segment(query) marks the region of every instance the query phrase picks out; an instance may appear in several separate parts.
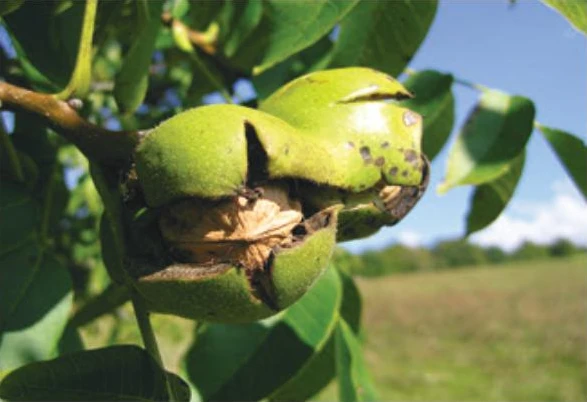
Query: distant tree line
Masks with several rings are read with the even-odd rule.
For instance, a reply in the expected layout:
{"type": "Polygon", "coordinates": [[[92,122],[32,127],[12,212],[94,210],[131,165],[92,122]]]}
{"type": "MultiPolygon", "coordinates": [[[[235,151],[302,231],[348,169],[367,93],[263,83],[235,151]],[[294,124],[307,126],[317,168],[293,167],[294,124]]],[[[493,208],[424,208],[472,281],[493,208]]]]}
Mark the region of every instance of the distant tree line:
{"type": "Polygon", "coordinates": [[[579,247],[565,239],[560,239],[549,245],[541,245],[527,241],[512,252],[508,253],[498,247],[481,247],[462,239],[442,241],[430,248],[420,247],[410,247],[398,244],[376,251],[368,251],[356,255],[342,249],[338,249],[335,254],[335,260],[338,266],[355,275],[366,276],[380,276],[395,273],[420,272],[483,265],[501,264],[506,262],[567,257],[581,253],[585,253],[587,249],[579,247]]]}

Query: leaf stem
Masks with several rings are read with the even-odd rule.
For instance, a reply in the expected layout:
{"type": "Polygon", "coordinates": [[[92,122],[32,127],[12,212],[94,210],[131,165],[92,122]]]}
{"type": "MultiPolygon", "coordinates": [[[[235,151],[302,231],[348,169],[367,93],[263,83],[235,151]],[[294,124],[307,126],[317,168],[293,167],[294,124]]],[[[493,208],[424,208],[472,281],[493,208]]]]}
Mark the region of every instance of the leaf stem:
{"type": "Polygon", "coordinates": [[[170,382],[164,367],[163,364],[155,336],[150,320],[149,313],[145,305],[143,300],[136,290],[131,290],[131,298],[137,321],[145,348],[155,360],[165,373],[165,378],[166,386],[170,402],[171,401],[177,401],[178,399],[170,382]]]}
{"type": "MultiPolygon", "coordinates": [[[[453,76],[453,82],[457,83],[461,85],[481,92],[485,92],[490,90],[491,89],[481,84],[473,83],[473,82],[456,77],[453,76]]],[[[420,71],[415,70],[411,68],[405,68],[403,72],[404,73],[409,76],[411,76],[416,74],[420,71]]]]}
{"type": "Polygon", "coordinates": [[[466,87],[476,90],[480,92],[486,92],[490,90],[489,88],[480,84],[474,83],[470,81],[458,78],[459,77],[454,77],[454,82],[466,87]]]}
{"type": "Polygon", "coordinates": [[[82,27],[76,59],[76,63],[72,74],[70,80],[65,88],[59,93],[54,96],[58,99],[65,100],[73,96],[82,98],[86,96],[89,91],[91,82],[92,45],[92,41],[98,0],[86,0],[82,27]]]}
{"type": "Polygon", "coordinates": [[[107,130],[91,123],[79,116],[76,110],[68,103],[58,99],[52,95],[35,92],[4,82],[0,82],[0,105],[9,109],[27,111],[44,117],[57,132],[77,146],[86,157],[93,160],[98,160],[107,164],[117,165],[127,160],[132,153],[142,134],[138,131],[115,131],[107,130]]]}
{"type": "Polygon", "coordinates": [[[15,179],[20,182],[24,182],[25,178],[21,164],[15,149],[5,127],[3,118],[0,115],[0,158],[5,155],[8,159],[8,165],[11,172],[11,176],[15,179]]]}

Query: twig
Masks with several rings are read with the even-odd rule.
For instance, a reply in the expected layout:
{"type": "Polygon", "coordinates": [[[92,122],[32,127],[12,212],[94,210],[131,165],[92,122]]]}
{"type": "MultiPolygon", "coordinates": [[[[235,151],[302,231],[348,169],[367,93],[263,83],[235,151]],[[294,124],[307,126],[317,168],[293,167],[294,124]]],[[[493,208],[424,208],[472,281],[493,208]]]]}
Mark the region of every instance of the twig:
{"type": "MultiPolygon", "coordinates": [[[[140,295],[135,291],[131,291],[131,298],[135,313],[135,314],[145,348],[163,370],[165,370],[161,357],[153,329],[150,320],[149,313],[140,295]]],[[[175,391],[166,372],[165,373],[165,379],[168,396],[170,401],[178,401],[175,391]]]]}
{"type": "Polygon", "coordinates": [[[35,92],[0,81],[0,107],[27,111],[44,117],[57,132],[77,146],[88,158],[108,164],[119,164],[127,159],[132,153],[140,138],[141,133],[137,131],[113,131],[105,129],[91,123],[79,116],[75,109],[69,103],[57,99],[52,95],[35,92]]]}

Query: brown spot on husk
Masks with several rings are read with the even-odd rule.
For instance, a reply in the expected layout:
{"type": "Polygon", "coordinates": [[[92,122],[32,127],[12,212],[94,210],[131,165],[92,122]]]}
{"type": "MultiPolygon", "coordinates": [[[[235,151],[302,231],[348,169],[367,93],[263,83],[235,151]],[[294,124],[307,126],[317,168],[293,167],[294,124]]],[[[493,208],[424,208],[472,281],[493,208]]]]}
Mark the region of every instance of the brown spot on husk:
{"type": "Polygon", "coordinates": [[[401,186],[389,185],[382,188],[379,193],[380,205],[377,206],[391,215],[396,222],[402,219],[415,205],[425,192],[429,182],[429,163],[425,157],[422,157],[423,167],[423,175],[421,183],[417,186],[401,186]]]}
{"type": "Polygon", "coordinates": [[[370,152],[370,148],[367,146],[362,146],[359,150],[361,156],[366,165],[372,162],[372,157],[370,152]]]}
{"type": "Polygon", "coordinates": [[[418,161],[418,156],[417,152],[411,149],[404,151],[404,160],[409,163],[413,163],[414,161],[418,161]]]}

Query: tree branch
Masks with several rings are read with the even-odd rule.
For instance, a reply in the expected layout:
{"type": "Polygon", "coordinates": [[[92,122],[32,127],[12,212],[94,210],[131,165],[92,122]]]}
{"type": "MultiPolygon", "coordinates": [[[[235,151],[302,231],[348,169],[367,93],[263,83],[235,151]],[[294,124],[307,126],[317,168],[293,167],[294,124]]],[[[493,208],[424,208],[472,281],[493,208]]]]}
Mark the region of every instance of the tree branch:
{"type": "Polygon", "coordinates": [[[52,95],[35,92],[0,81],[0,107],[16,110],[22,110],[42,116],[47,119],[49,123],[57,132],[77,146],[88,158],[108,164],[118,164],[128,159],[140,139],[141,134],[137,131],[113,131],[105,129],[91,123],[79,116],[75,109],[66,102],[58,100],[52,95]]]}

